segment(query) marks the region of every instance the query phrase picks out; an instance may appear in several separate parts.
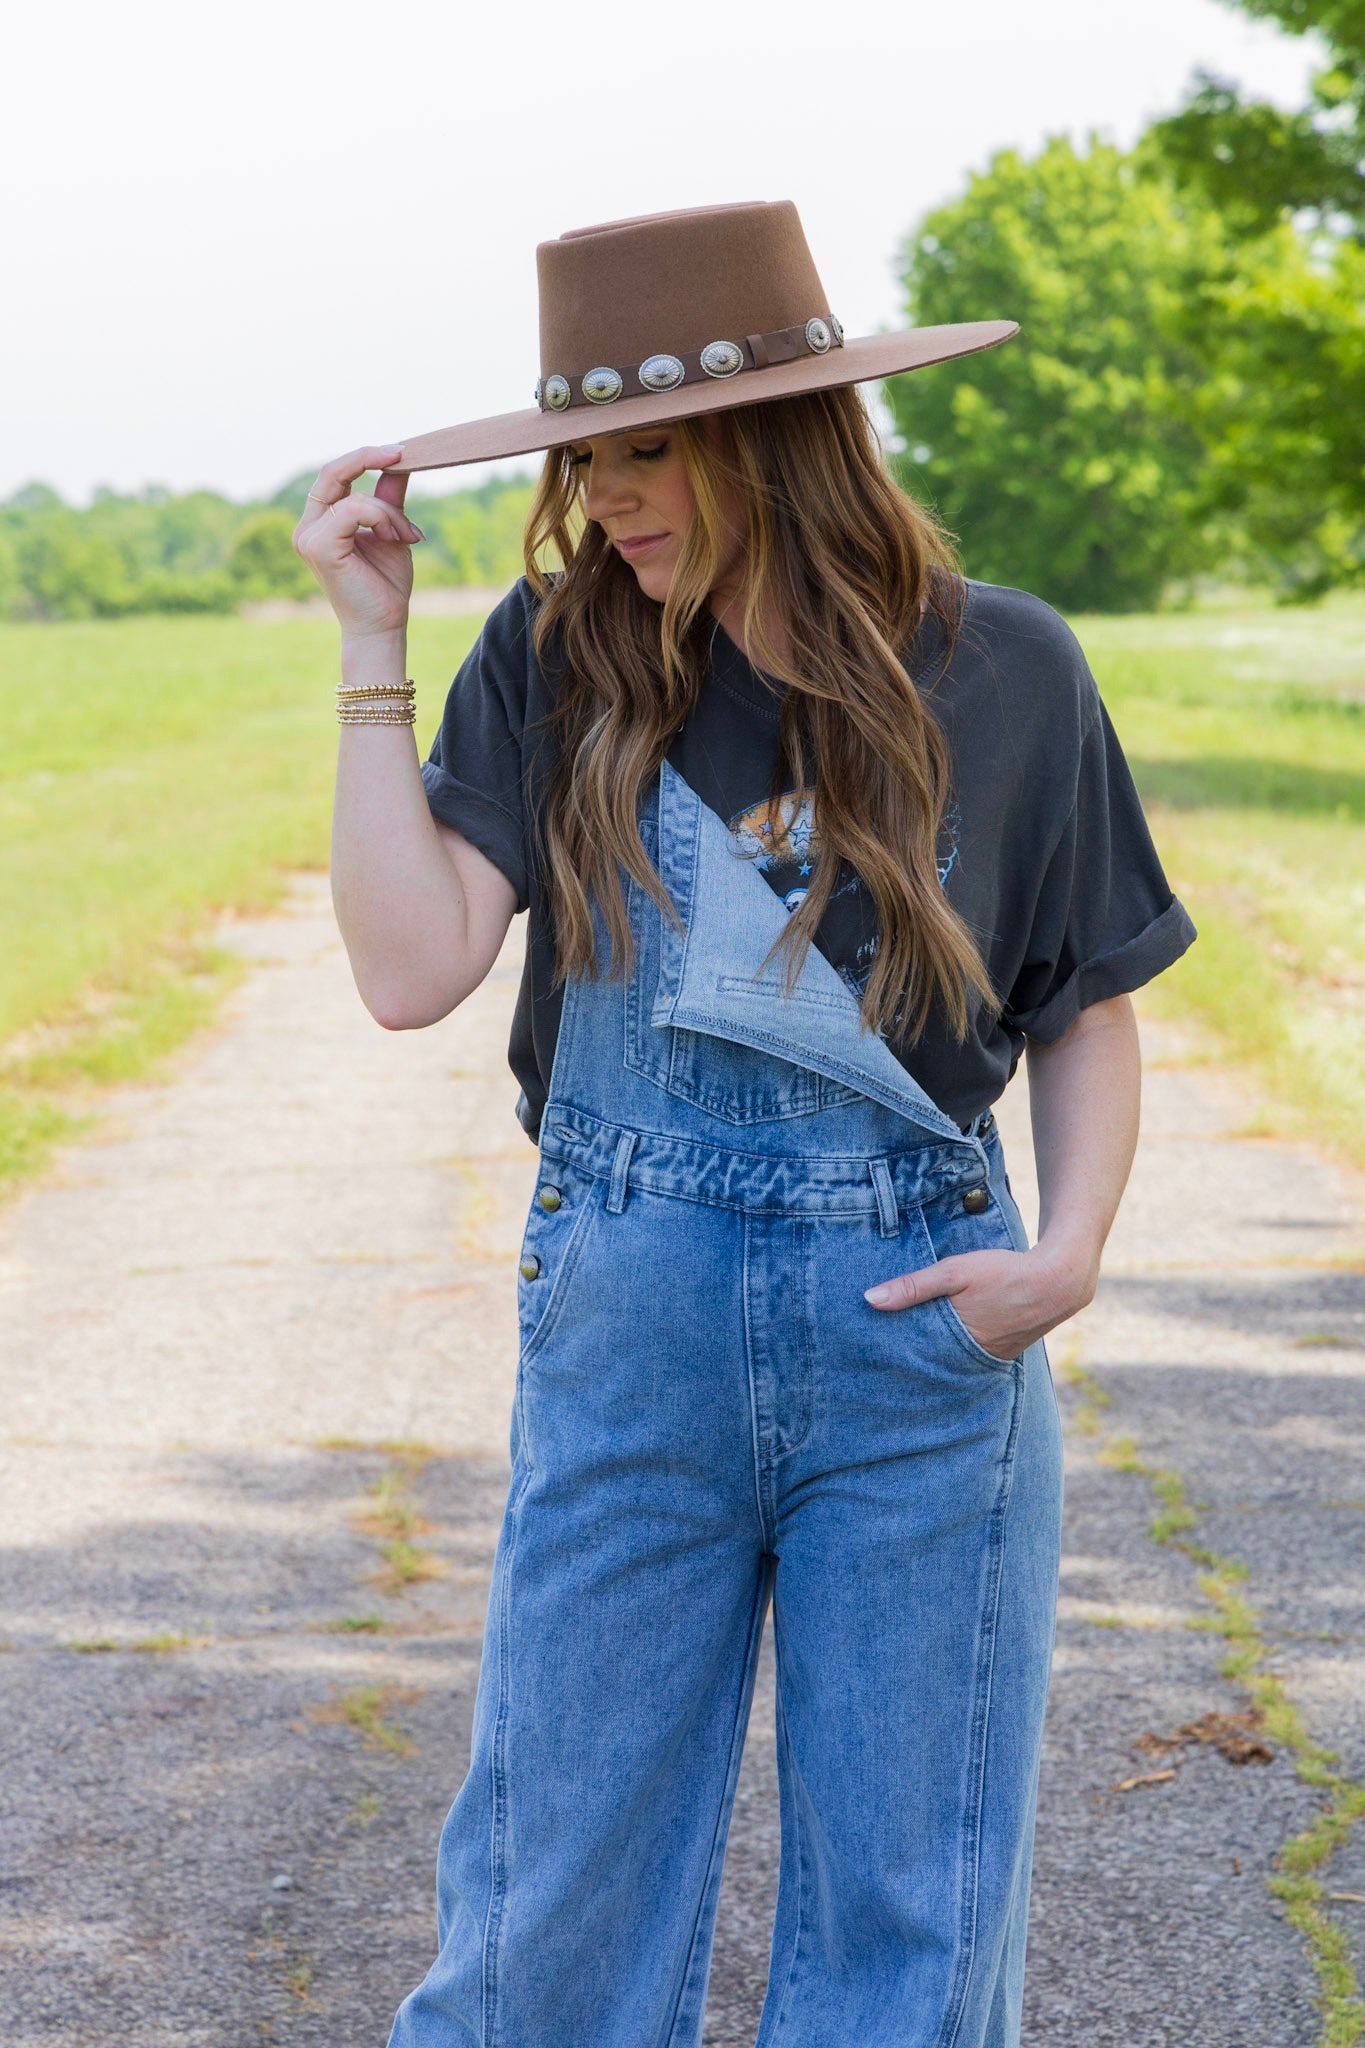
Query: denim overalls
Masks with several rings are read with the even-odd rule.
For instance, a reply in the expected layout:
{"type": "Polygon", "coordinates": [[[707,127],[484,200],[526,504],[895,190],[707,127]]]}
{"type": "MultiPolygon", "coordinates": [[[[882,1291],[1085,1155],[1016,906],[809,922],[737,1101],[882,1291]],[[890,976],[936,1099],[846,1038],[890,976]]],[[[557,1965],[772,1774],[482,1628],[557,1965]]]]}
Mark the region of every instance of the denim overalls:
{"type": "MultiPolygon", "coordinates": [[[[685,925],[685,935],[628,879],[636,964],[627,982],[568,980],[518,1280],[521,1346],[512,1427],[513,1475],[492,1578],[469,1769],[442,1832],[438,1865],[439,1957],[396,2017],[390,2048],[695,2048],[700,2041],[716,1903],[763,1619],[773,1597],[782,1868],[760,2048],[1011,2048],[1018,2040],[1037,1772],[1054,1625],[1061,1498],[1060,1424],[1043,1343],[1008,1363],[979,1346],[946,1299],[891,1313],[865,1302],[864,1287],[955,1252],[1027,1245],[992,1121],[966,1135],[919,1088],[879,1036],[862,1028],[856,995],[814,946],[788,1000],[781,956],[752,976],[789,913],[725,826],[665,760],[641,810],[641,834],[685,925]]],[[[608,959],[605,926],[593,905],[600,968],[608,959]]]]}

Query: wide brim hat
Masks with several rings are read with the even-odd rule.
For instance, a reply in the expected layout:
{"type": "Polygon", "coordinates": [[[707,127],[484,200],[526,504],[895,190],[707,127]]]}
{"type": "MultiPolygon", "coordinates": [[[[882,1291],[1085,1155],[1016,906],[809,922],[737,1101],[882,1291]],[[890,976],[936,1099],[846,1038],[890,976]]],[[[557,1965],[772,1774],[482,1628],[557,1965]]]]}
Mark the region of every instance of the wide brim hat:
{"type": "Polygon", "coordinates": [[[828,303],[793,202],[778,201],[712,206],[631,218],[570,231],[537,247],[541,371],[532,408],[449,426],[405,439],[397,471],[417,471],[542,451],[605,433],[638,430],[748,404],[895,375],[996,346],[1019,331],[1016,321],[995,318],[849,338],[828,303]]]}

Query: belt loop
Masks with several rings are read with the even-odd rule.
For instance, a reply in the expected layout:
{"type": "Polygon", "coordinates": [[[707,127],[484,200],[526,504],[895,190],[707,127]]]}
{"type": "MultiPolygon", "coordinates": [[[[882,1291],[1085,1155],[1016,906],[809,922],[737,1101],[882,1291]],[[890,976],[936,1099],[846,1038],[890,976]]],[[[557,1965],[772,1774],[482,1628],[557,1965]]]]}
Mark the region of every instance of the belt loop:
{"type": "Polygon", "coordinates": [[[881,1234],[885,1236],[895,1236],[899,1231],[899,1215],[890,1168],[885,1158],[877,1157],[869,1162],[872,1181],[876,1192],[881,1234]]]}
{"type": "Polygon", "coordinates": [[[625,1129],[620,1132],[615,1152],[606,1207],[607,1211],[615,1215],[624,1209],[627,1191],[629,1163],[639,1135],[633,1130],[625,1129]]]}

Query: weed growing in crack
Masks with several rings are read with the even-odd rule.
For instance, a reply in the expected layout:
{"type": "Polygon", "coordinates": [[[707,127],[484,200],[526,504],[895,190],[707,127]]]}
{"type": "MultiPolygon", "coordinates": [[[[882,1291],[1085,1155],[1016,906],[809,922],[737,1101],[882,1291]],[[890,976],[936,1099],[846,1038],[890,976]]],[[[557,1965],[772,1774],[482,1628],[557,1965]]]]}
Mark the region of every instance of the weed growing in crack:
{"type": "Polygon", "coordinates": [[[1313,1822],[1282,1845],[1266,1883],[1304,1940],[1318,1983],[1323,2029],[1316,2048],[1356,2048],[1365,2035],[1365,2013],[1347,1934],[1324,1912],[1324,1902],[1336,1896],[1326,1892],[1319,1873],[1348,1840],[1353,1825],[1365,1818],[1365,1785],[1341,1771],[1339,1754],[1314,1741],[1280,1677],[1264,1667],[1270,1651],[1257,1613],[1242,1589],[1249,1575],[1246,1565],[1191,1539],[1201,1515],[1189,1498],[1182,1474],[1144,1461],[1135,1438],[1119,1435],[1097,1452],[1098,1460],[1110,1468],[1145,1480],[1160,1506],[1148,1529],[1153,1540],[1186,1556],[1198,1568],[1197,1585],[1213,1612],[1192,1618],[1187,1625],[1222,1637],[1228,1649],[1219,1664],[1220,1675],[1241,1687],[1250,1699],[1257,1729],[1291,1756],[1298,1777],[1321,1792],[1323,1802],[1313,1822]]]}

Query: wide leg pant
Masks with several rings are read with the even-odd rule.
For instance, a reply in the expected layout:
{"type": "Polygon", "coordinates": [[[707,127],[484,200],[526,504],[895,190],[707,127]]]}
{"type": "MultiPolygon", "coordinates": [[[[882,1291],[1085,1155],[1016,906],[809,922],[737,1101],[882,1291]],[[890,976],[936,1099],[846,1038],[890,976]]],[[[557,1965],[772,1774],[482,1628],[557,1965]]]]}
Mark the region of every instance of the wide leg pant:
{"type": "MultiPolygon", "coordinates": [[[[628,1197],[566,1159],[553,1167],[562,1202],[553,1216],[533,1207],[527,1237],[548,1259],[548,1287],[523,1289],[523,1339],[513,1423],[513,1476],[494,1569],[469,1772],[445,1824],[438,1863],[440,1955],[394,2022],[393,2048],[696,2048],[701,2025],[721,1868],[765,1611],[774,1604],[782,1845],[778,1905],[760,2048],[1011,2048],[1018,2036],[1038,1759],[1054,1626],[1061,1492],[1060,1426],[1043,1345],[1008,1363],[982,1350],[946,1301],[886,1314],[863,1301],[865,1286],[963,1247],[961,1204],[842,1215],[734,1207],[631,1186],[628,1197]]],[[[1023,1241],[1001,1166],[991,1171],[994,1206],[1023,1241]]]]}

